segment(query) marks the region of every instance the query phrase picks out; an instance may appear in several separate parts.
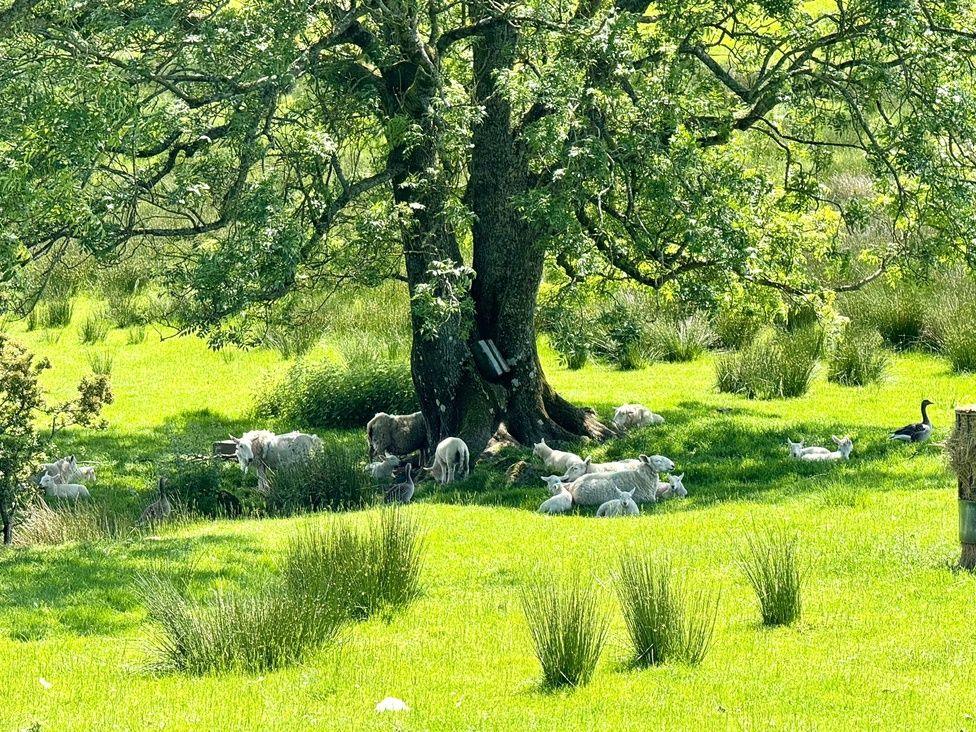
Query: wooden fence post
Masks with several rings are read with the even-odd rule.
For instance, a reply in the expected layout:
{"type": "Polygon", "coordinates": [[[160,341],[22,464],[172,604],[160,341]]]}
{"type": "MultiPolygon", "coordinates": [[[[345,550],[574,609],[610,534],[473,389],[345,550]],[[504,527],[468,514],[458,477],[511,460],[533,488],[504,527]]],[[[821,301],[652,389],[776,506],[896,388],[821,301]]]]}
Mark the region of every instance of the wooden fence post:
{"type": "Polygon", "coordinates": [[[955,429],[948,442],[950,460],[957,476],[958,486],[959,534],[961,549],[959,564],[963,568],[970,570],[976,569],[976,405],[958,406],[955,411],[955,429]]]}

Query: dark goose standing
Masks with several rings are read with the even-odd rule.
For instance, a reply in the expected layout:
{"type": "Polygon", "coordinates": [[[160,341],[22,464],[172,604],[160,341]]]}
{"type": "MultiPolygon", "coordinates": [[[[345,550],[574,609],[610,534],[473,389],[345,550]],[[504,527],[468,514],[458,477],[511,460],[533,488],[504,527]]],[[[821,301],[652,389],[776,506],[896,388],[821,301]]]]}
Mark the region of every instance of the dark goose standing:
{"type": "Polygon", "coordinates": [[[930,400],[926,399],[921,402],[921,408],[922,422],[907,425],[890,434],[890,439],[906,442],[924,442],[931,436],[933,428],[927,413],[927,407],[933,404],[930,400]]]}

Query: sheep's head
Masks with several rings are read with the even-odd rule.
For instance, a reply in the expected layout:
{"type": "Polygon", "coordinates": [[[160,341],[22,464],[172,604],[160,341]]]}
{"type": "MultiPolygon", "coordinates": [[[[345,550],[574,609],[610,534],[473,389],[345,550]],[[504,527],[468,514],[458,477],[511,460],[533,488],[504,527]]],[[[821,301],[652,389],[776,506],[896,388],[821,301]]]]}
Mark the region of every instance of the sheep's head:
{"type": "Polygon", "coordinates": [[[387,452],[382,462],[387,465],[395,467],[398,467],[400,463],[400,458],[397,456],[387,452]]]}
{"type": "Polygon", "coordinates": [[[639,460],[643,463],[649,466],[656,472],[667,472],[673,470],[675,467],[674,463],[667,457],[660,455],[647,456],[643,454],[639,456],[639,460]]]}
{"type": "Polygon", "coordinates": [[[236,444],[235,454],[242,471],[246,473],[254,460],[254,456],[253,449],[250,443],[244,440],[235,437],[231,434],[231,440],[236,444]]]}
{"type": "Polygon", "coordinates": [[[88,480],[92,482],[96,482],[96,472],[94,466],[83,466],[78,468],[79,473],[83,479],[88,480]]]}
{"type": "Polygon", "coordinates": [[[687,497],[687,491],[683,485],[683,481],[684,473],[677,475],[671,475],[669,478],[669,482],[671,487],[670,490],[673,494],[679,497],[687,497]]]}
{"type": "Polygon", "coordinates": [[[618,430],[624,428],[627,424],[629,415],[627,411],[619,407],[612,419],[612,423],[618,430]]]}
{"type": "Polygon", "coordinates": [[[567,469],[565,474],[562,476],[562,480],[566,482],[572,482],[587,473],[589,469],[591,461],[591,457],[587,457],[586,459],[572,465],[567,469]]]}
{"type": "Polygon", "coordinates": [[[542,477],[542,479],[546,484],[548,490],[552,496],[559,494],[563,489],[562,480],[563,482],[563,476],[550,475],[542,477]]]}
{"type": "Polygon", "coordinates": [[[804,448],[804,441],[794,442],[793,443],[788,437],[786,441],[790,451],[791,457],[798,458],[802,455],[802,452],[804,448]]]}
{"type": "Polygon", "coordinates": [[[633,498],[634,491],[626,492],[617,489],[618,500],[620,500],[623,508],[631,512],[635,512],[638,510],[637,505],[633,498]]]}
{"type": "Polygon", "coordinates": [[[46,489],[54,488],[57,484],[53,476],[49,474],[46,474],[41,477],[40,482],[40,486],[46,489]]]}
{"type": "Polygon", "coordinates": [[[839,439],[837,436],[832,436],[832,439],[838,448],[838,452],[842,454],[844,458],[849,458],[850,455],[853,449],[853,445],[852,438],[848,436],[839,439]]]}
{"type": "Polygon", "coordinates": [[[550,449],[546,444],[544,438],[539,442],[534,444],[533,449],[533,454],[539,457],[542,457],[548,453],[550,449]]]}

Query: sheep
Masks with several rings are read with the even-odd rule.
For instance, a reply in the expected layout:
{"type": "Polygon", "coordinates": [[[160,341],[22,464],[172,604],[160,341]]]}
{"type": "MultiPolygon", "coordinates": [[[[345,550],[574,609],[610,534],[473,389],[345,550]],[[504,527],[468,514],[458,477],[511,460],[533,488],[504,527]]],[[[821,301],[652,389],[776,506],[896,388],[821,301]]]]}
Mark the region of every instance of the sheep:
{"type": "Polygon", "coordinates": [[[583,459],[579,456],[573,453],[553,449],[546,444],[544,438],[533,446],[533,453],[542,460],[547,469],[560,472],[564,474],[573,466],[578,466],[584,463],[583,459]]]}
{"type": "Polygon", "coordinates": [[[365,468],[366,473],[376,480],[392,480],[395,470],[400,464],[400,458],[394,455],[387,453],[383,460],[369,463],[365,468]]]}
{"type": "Polygon", "coordinates": [[[652,412],[646,407],[640,404],[624,404],[616,409],[612,421],[613,425],[618,431],[622,431],[632,428],[663,424],[665,420],[661,415],[652,412]]]}
{"type": "Polygon", "coordinates": [[[470,469],[470,460],[468,447],[462,439],[455,437],[448,437],[441,441],[435,449],[434,462],[428,470],[439,483],[443,485],[453,483],[458,469],[463,469],[462,477],[466,477],[470,469]]]}
{"type": "Polygon", "coordinates": [[[804,441],[792,442],[788,437],[786,441],[789,448],[791,457],[797,459],[802,459],[804,455],[812,454],[829,453],[830,451],[826,448],[814,446],[808,447],[804,447],[804,441]]]}
{"type": "Polygon", "coordinates": [[[670,459],[659,455],[652,456],[640,455],[639,465],[636,469],[613,472],[590,473],[582,476],[568,486],[576,505],[593,505],[598,506],[606,502],[617,498],[617,491],[628,489],[635,501],[639,503],[656,501],[659,471],[673,470],[674,464],[670,459]]]}
{"type": "Polygon", "coordinates": [[[556,496],[563,488],[563,482],[564,484],[563,476],[549,475],[551,476],[543,476],[542,479],[545,482],[550,495],[556,496]]]}
{"type": "Polygon", "coordinates": [[[607,501],[600,505],[597,511],[597,517],[610,517],[636,515],[640,513],[639,507],[633,498],[633,491],[625,492],[617,490],[617,498],[607,501]]]}
{"type": "Polygon", "coordinates": [[[633,458],[620,460],[603,463],[595,463],[591,462],[591,458],[587,457],[582,463],[571,466],[561,478],[565,482],[571,482],[585,474],[618,472],[625,470],[633,470],[640,466],[640,460],[633,458]]]}
{"type": "Polygon", "coordinates": [[[236,446],[235,452],[239,465],[245,474],[253,463],[258,477],[258,491],[267,492],[269,488],[267,469],[275,470],[292,465],[307,459],[313,454],[321,450],[322,442],[318,436],[296,432],[280,435],[264,430],[259,430],[246,433],[239,438],[230,436],[236,446]]]}
{"type": "Polygon", "coordinates": [[[671,497],[678,497],[682,498],[687,496],[687,491],[683,485],[683,481],[684,473],[677,475],[671,475],[667,482],[662,481],[658,483],[657,498],[659,499],[671,497]]]}
{"type": "Polygon", "coordinates": [[[807,453],[801,456],[801,459],[805,461],[832,461],[844,459],[849,459],[853,448],[853,443],[850,437],[839,438],[836,436],[831,436],[838,449],[835,451],[828,451],[824,448],[825,452],[807,453]]]}
{"type": "Polygon", "coordinates": [[[572,495],[565,487],[561,487],[553,496],[542,503],[539,507],[538,512],[553,515],[567,512],[572,509],[573,501],[572,495]]]}
{"type": "Polygon", "coordinates": [[[366,426],[370,460],[386,453],[401,456],[418,451],[424,452],[427,447],[427,426],[421,411],[406,415],[391,415],[380,411],[370,419],[366,426]]]}
{"type": "Polygon", "coordinates": [[[62,483],[58,483],[53,476],[46,474],[41,477],[40,485],[45,489],[46,496],[50,498],[56,498],[76,500],[80,498],[91,498],[90,494],[87,488],[83,484],[62,483]]]}
{"type": "Polygon", "coordinates": [[[165,521],[172,513],[172,505],[164,491],[166,479],[160,476],[157,487],[158,498],[146,507],[140,518],[140,524],[156,524],[165,521]]]}
{"type": "Polygon", "coordinates": [[[43,475],[49,475],[58,483],[78,482],[87,481],[95,482],[95,468],[91,466],[78,466],[75,455],[71,455],[53,462],[42,464],[36,479],[38,483],[43,475]]]}
{"type": "Polygon", "coordinates": [[[68,481],[85,482],[89,482],[93,483],[97,482],[96,477],[95,466],[79,466],[75,463],[73,472],[69,476],[68,481]]]}

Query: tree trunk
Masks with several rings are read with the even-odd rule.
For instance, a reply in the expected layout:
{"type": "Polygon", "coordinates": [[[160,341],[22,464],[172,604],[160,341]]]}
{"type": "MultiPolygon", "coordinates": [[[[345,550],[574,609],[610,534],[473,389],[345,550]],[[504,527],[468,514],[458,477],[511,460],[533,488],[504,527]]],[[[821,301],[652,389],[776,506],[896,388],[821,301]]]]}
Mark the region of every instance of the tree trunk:
{"type": "Polygon", "coordinates": [[[13,511],[5,510],[0,510],[0,521],[2,521],[3,527],[3,543],[6,547],[12,544],[13,532],[13,511]]]}
{"type": "Polygon", "coordinates": [[[570,439],[585,436],[602,438],[610,434],[590,410],[579,409],[560,397],[547,382],[539,360],[534,319],[538,292],[543,276],[545,249],[539,232],[516,210],[520,198],[530,189],[528,155],[513,126],[511,105],[497,82],[498,72],[513,67],[518,29],[502,23],[487,29],[474,46],[474,102],[484,108],[484,115],[473,131],[473,146],[467,200],[475,215],[473,229],[475,282],[473,292],[477,317],[477,329],[481,337],[493,339],[512,367],[514,375],[506,388],[501,417],[512,436],[526,445],[543,438],[570,439]]]}

